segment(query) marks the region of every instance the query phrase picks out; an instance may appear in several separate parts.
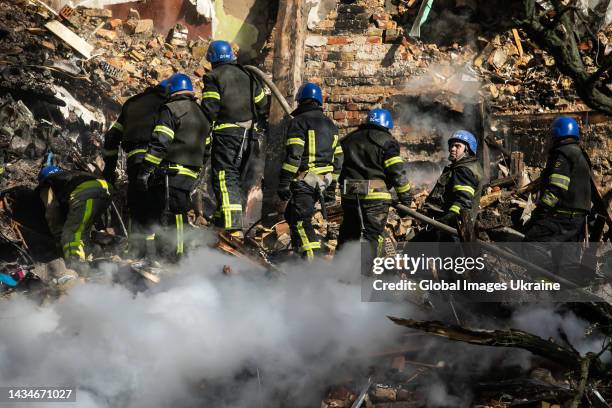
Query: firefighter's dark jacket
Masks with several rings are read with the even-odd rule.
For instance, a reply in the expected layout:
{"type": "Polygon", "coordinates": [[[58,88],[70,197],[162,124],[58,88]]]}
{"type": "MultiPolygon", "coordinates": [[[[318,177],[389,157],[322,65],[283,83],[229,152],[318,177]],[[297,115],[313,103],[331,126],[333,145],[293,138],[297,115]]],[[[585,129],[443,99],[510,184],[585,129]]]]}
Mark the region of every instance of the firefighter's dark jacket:
{"type": "Polygon", "coordinates": [[[149,88],[143,92],[128,99],[123,105],[121,114],[117,120],[106,134],[104,144],[104,156],[112,161],[118,154],[118,150],[120,146],[128,154],[128,158],[136,157],[141,158],[145,154],[147,146],[151,139],[152,132],[155,125],[156,115],[161,105],[166,101],[166,97],[164,89],[159,86],[149,88]]]}
{"type": "Polygon", "coordinates": [[[194,94],[173,94],[164,105],[160,108],[145,158],[145,164],[158,166],[163,160],[171,165],[185,166],[194,171],[190,174],[194,179],[198,176],[194,172],[200,169],[206,161],[209,155],[210,139],[210,122],[199,107],[194,94]]]}
{"type": "Polygon", "coordinates": [[[219,64],[209,73],[204,76],[204,86],[202,102],[202,109],[211,121],[214,121],[216,126],[241,122],[261,120],[265,115],[267,104],[267,97],[258,81],[243,68],[236,63],[219,64]]]}
{"type": "MultiPolygon", "coordinates": [[[[355,131],[346,136],[341,142],[342,149],[344,153],[344,161],[340,177],[341,186],[347,179],[364,180],[383,180],[387,189],[394,188],[398,194],[407,193],[410,189],[407,165],[400,156],[400,148],[399,144],[387,129],[373,124],[363,124],[355,131]]],[[[378,190],[369,192],[365,199],[391,199],[390,193],[378,190]]]]}
{"type": "Polygon", "coordinates": [[[293,118],[290,122],[286,134],[286,157],[282,167],[281,178],[293,177],[297,172],[309,171],[318,174],[333,173],[336,180],[342,167],[343,155],[342,148],[339,143],[338,129],[331,119],[325,116],[321,108],[315,103],[301,103],[292,114],[293,118]]]}
{"type": "Polygon", "coordinates": [[[443,210],[447,214],[453,214],[458,215],[462,209],[471,210],[474,217],[477,214],[483,187],[484,173],[482,167],[475,156],[467,156],[445,167],[435,186],[427,198],[426,203],[443,210]]]}
{"type": "Polygon", "coordinates": [[[538,206],[549,209],[553,208],[560,213],[575,211],[586,212],[590,210],[591,200],[591,186],[590,179],[591,165],[590,161],[579,145],[577,139],[567,138],[556,143],[550,151],[547,164],[541,176],[542,186],[538,206]]]}
{"type": "MultiPolygon", "coordinates": [[[[102,180],[90,173],[76,170],[62,170],[62,171],[49,175],[39,186],[40,189],[48,187],[52,189],[54,197],[59,201],[61,210],[65,214],[68,212],[69,204],[71,200],[71,196],[77,188],[87,182],[98,182],[100,186],[105,186],[106,182],[102,180]]],[[[92,183],[92,187],[96,187],[98,186],[92,183]]],[[[87,185],[81,186],[86,187],[87,185]]]]}

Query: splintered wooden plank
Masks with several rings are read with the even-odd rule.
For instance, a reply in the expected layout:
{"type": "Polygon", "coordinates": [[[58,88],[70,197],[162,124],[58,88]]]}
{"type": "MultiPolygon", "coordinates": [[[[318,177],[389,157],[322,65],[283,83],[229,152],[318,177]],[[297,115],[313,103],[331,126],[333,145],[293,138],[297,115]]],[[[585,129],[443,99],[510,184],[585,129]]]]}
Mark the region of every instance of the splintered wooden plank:
{"type": "Polygon", "coordinates": [[[57,36],[69,45],[80,54],[87,59],[91,59],[94,47],[67,27],[58,21],[52,20],[45,24],[45,28],[47,29],[57,36]]]}

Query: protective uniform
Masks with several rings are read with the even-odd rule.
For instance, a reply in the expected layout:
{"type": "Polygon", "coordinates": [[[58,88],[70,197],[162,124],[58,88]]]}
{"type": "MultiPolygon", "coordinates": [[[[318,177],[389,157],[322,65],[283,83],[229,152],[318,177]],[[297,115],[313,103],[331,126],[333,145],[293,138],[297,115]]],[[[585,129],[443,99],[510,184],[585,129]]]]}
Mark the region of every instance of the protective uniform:
{"type": "MultiPolygon", "coordinates": [[[[584,228],[587,214],[591,207],[591,162],[578,143],[579,132],[577,123],[572,118],[560,117],[553,124],[553,145],[549,152],[546,166],[541,175],[542,183],[536,209],[532,213],[532,217],[527,227],[525,241],[555,243],[579,242],[584,239],[584,228]],[[555,128],[560,124],[561,128],[555,128]]],[[[536,250],[531,251],[528,255],[532,261],[549,270],[553,270],[569,279],[579,282],[589,278],[580,272],[579,262],[580,250],[578,246],[567,245],[558,247],[554,244],[549,244],[543,249],[552,251],[552,257],[536,250]]]]}
{"type": "Polygon", "coordinates": [[[212,184],[217,203],[217,209],[214,215],[216,225],[230,231],[242,230],[242,209],[243,197],[240,179],[253,169],[254,157],[258,154],[261,136],[255,126],[264,122],[266,113],[267,97],[258,81],[247,71],[235,62],[230,45],[223,41],[216,41],[211,44],[207,57],[213,65],[213,70],[204,76],[204,84],[203,97],[201,105],[204,112],[213,123],[212,160],[212,184]],[[223,46],[223,53],[212,52],[220,42],[223,46]]]}
{"type": "Polygon", "coordinates": [[[364,226],[363,239],[371,244],[372,253],[379,257],[382,253],[384,239],[383,234],[392,197],[389,189],[394,188],[400,201],[405,204],[409,205],[411,201],[410,185],[408,177],[407,165],[400,156],[400,146],[388,130],[393,126],[388,111],[378,109],[370,112],[369,123],[361,125],[358,129],[345,137],[341,143],[344,154],[344,161],[340,177],[340,184],[343,191],[342,197],[343,219],[339,233],[338,243],[339,247],[348,241],[361,239],[361,221],[359,215],[360,207],[364,226]],[[351,194],[351,185],[356,185],[367,181],[367,194],[351,194]],[[388,117],[388,121],[376,119],[377,111],[384,111],[388,117]],[[379,123],[386,125],[380,127],[379,123]]]}
{"type": "Polygon", "coordinates": [[[290,199],[286,208],[285,217],[290,227],[293,248],[305,258],[311,260],[322,247],[312,224],[315,203],[319,201],[327,188],[338,178],[342,165],[342,148],[338,143],[338,130],[333,121],[324,115],[318,101],[309,98],[304,100],[292,114],[293,118],[288,126],[286,142],[286,157],[281,170],[279,189],[279,196],[283,199],[290,199]]]}
{"type": "MultiPolygon", "coordinates": [[[[142,190],[149,189],[152,196],[154,211],[163,227],[175,227],[175,233],[166,234],[157,245],[162,247],[162,253],[171,259],[176,259],[184,253],[184,225],[187,221],[187,214],[190,204],[190,193],[194,186],[200,171],[210,153],[210,123],[200,108],[194,95],[190,93],[173,93],[165,104],[160,108],[152,135],[137,181],[138,188],[142,190]]],[[[189,80],[189,88],[180,90],[191,90],[191,83],[189,80]]]]}
{"type": "Polygon", "coordinates": [[[103,173],[106,180],[113,185],[116,178],[115,171],[120,145],[127,155],[127,174],[128,178],[127,201],[130,218],[129,228],[130,240],[130,249],[134,250],[136,256],[141,256],[145,247],[145,240],[151,240],[155,237],[151,230],[152,216],[151,199],[146,192],[139,191],[136,187],[136,179],[154,128],[157,113],[167,97],[165,87],[161,84],[150,88],[126,101],[118,119],[106,134],[104,144],[104,157],[105,165],[103,173]]]}
{"type": "Polygon", "coordinates": [[[102,213],[110,204],[110,198],[107,182],[90,173],[71,170],[61,170],[55,166],[47,166],[42,169],[39,178],[39,193],[46,210],[45,214],[51,233],[60,241],[65,261],[74,263],[86,261],[86,254],[85,250],[94,221],[98,214],[102,213]]]}

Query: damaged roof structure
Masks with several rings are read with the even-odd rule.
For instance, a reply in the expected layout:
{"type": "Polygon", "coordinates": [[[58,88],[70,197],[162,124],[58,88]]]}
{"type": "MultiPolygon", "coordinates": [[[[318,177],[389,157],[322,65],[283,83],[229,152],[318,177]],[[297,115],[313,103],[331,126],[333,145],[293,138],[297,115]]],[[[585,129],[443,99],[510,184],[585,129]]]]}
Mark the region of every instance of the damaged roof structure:
{"type": "MultiPolygon", "coordinates": [[[[398,408],[413,407],[606,407],[612,405],[612,276],[610,256],[612,199],[612,5],[611,1],[351,0],[254,0],[90,1],[82,4],[60,0],[0,0],[0,193],[0,261],[2,320],[13,319],[0,334],[7,358],[0,365],[0,386],[57,385],[50,373],[62,372],[57,381],[76,388],[78,406],[110,407],[181,406],[398,408]],[[561,113],[575,118],[582,128],[581,143],[592,163],[596,219],[588,235],[600,251],[590,252],[599,274],[591,289],[594,301],[556,304],[520,302],[467,303],[424,297],[392,303],[360,302],[359,247],[335,254],[342,215],[340,200],[316,211],[313,220],[327,257],[309,266],[293,259],[290,232],[277,203],[276,188],[285,145],[285,129],[297,89],[305,80],[322,86],[325,114],[337,124],[341,138],[361,125],[369,110],[379,106],[392,112],[402,157],[409,162],[415,194],[411,217],[392,207],[386,225],[385,253],[392,256],[398,244],[409,241],[432,221],[416,214],[447,162],[447,140],[455,129],[468,128],[478,136],[486,182],[475,227],[452,231],[464,241],[519,241],[532,210],[546,155],[550,122],[561,113]],[[36,189],[39,169],[51,151],[61,165],[101,175],[103,138],[127,99],[179,71],[189,75],[200,98],[205,74],[212,69],[205,52],[213,38],[231,41],[241,63],[261,72],[272,99],[265,148],[255,179],[262,181],[248,192],[244,241],[216,232],[210,222],[215,205],[208,169],[200,176],[189,215],[196,243],[192,254],[179,265],[151,265],[127,256],[126,157],[120,156],[119,180],[112,189],[113,206],[97,223],[93,235],[92,273],[84,277],[67,267],[56,252],[36,189]]],[[[497,256],[495,282],[526,275],[525,261],[506,253],[497,256]]]]}

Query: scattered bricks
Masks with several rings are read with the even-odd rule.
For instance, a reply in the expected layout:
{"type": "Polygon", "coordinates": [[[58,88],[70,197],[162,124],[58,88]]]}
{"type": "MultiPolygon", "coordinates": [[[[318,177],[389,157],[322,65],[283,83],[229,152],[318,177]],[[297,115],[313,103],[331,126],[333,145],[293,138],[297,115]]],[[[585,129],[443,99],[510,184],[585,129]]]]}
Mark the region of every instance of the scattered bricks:
{"type": "Polygon", "coordinates": [[[59,14],[61,17],[67,20],[71,20],[70,19],[73,15],[75,11],[75,9],[67,5],[66,5],[60,10],[59,14]]]}
{"type": "Polygon", "coordinates": [[[384,33],[384,42],[387,43],[391,43],[396,42],[401,39],[402,35],[401,30],[397,29],[386,29],[384,33]]]}
{"type": "Polygon", "coordinates": [[[371,44],[381,44],[382,42],[382,38],[378,36],[371,36],[367,38],[367,42],[371,44]]]}
{"type": "Polygon", "coordinates": [[[130,9],[129,11],[128,18],[130,20],[134,19],[136,20],[140,20],[140,15],[138,11],[139,10],[134,9],[130,9]]]}
{"type": "Polygon", "coordinates": [[[117,38],[117,34],[115,31],[111,30],[104,29],[100,29],[96,32],[96,36],[103,38],[109,41],[113,41],[117,38]]]}
{"type": "Polygon", "coordinates": [[[173,52],[168,50],[169,51],[164,52],[164,54],[163,54],[165,58],[170,59],[174,58],[174,54],[173,52]]]}
{"type": "Polygon", "coordinates": [[[112,65],[105,61],[101,61],[99,66],[106,75],[112,78],[117,79],[121,79],[122,75],[122,70],[116,66],[112,65]]]}
{"type": "Polygon", "coordinates": [[[146,56],[139,52],[135,50],[131,50],[128,55],[136,61],[144,61],[146,57],[146,56]]]}
{"type": "Polygon", "coordinates": [[[347,44],[351,42],[352,42],[348,37],[344,36],[332,36],[327,38],[327,44],[330,45],[340,45],[347,44]]]}
{"type": "Polygon", "coordinates": [[[143,34],[148,35],[152,34],[154,26],[153,20],[150,19],[138,20],[133,19],[128,21],[125,25],[126,32],[129,34],[143,34]]]}
{"type": "Polygon", "coordinates": [[[147,43],[147,48],[154,49],[158,48],[160,45],[159,40],[158,42],[157,38],[155,38],[151,40],[147,43]]]}
{"type": "Polygon", "coordinates": [[[166,79],[167,78],[174,74],[174,72],[173,68],[169,65],[162,65],[158,67],[155,67],[152,71],[152,75],[158,80],[166,79]]]}
{"type": "Polygon", "coordinates": [[[197,60],[201,60],[206,54],[207,50],[207,48],[203,46],[196,46],[192,47],[191,51],[193,58],[197,60]]]}
{"type": "Polygon", "coordinates": [[[123,23],[121,19],[113,19],[107,22],[107,26],[109,29],[113,29],[113,30],[122,25],[122,23],[123,23]]]}
{"type": "Polygon", "coordinates": [[[380,28],[377,28],[371,27],[368,29],[366,34],[369,36],[375,36],[382,37],[384,30],[380,28]]]}
{"type": "Polygon", "coordinates": [[[200,66],[195,69],[194,73],[196,76],[197,77],[203,77],[206,72],[205,68],[201,66],[200,66]]]}
{"type": "Polygon", "coordinates": [[[161,60],[159,58],[155,57],[150,61],[149,66],[154,67],[159,66],[161,64],[161,60]]]}
{"type": "Polygon", "coordinates": [[[177,23],[171,30],[169,33],[169,37],[170,39],[169,43],[174,46],[179,47],[186,47],[187,45],[188,28],[179,23],[177,23]]]}
{"type": "Polygon", "coordinates": [[[387,402],[396,401],[397,397],[397,392],[394,388],[386,386],[380,385],[375,385],[370,393],[371,397],[375,401],[387,402]]]}
{"type": "Polygon", "coordinates": [[[112,10],[108,9],[87,8],[83,10],[83,15],[87,17],[109,18],[112,18],[113,14],[112,15],[112,10]]]}

